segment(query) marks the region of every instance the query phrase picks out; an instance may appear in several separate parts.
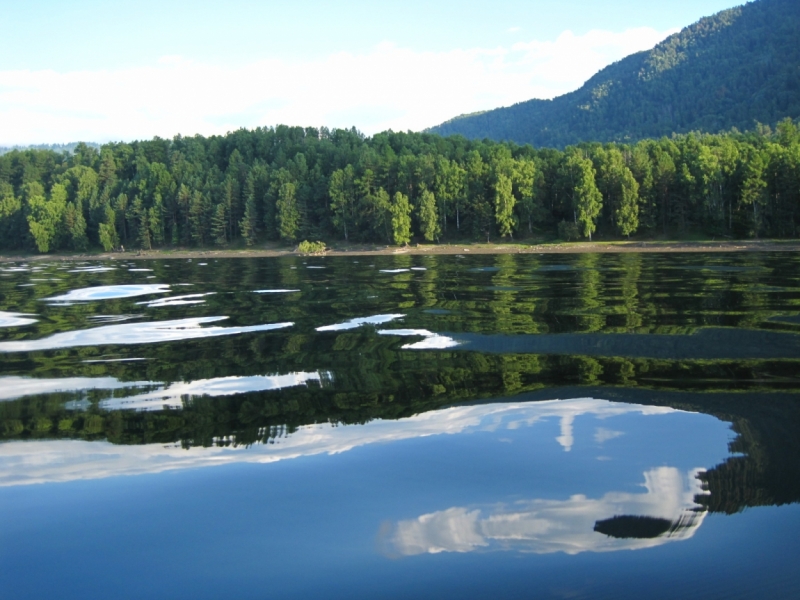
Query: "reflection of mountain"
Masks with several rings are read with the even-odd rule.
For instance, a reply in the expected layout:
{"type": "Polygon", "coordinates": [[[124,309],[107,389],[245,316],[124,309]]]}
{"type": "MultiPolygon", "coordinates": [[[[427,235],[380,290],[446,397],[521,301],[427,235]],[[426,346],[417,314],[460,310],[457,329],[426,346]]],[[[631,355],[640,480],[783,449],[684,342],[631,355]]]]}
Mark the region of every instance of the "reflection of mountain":
{"type": "Polygon", "coordinates": [[[460,349],[483,352],[508,354],[512,353],[555,354],[683,360],[714,359],[714,360],[800,358],[800,335],[760,330],[708,328],[691,335],[619,334],[593,334],[521,335],[517,336],[466,334],[455,336],[463,345],[460,349]]]}
{"type": "Polygon", "coordinates": [[[660,467],[645,472],[645,493],[610,492],[596,499],[577,494],[565,500],[532,500],[492,507],[487,509],[456,507],[397,523],[389,536],[388,544],[390,549],[402,555],[500,549],[539,553],[563,552],[570,554],[640,549],[691,538],[703,521],[705,514],[695,500],[696,496],[704,494],[696,472],[683,474],[673,467],[660,467]],[[666,525],[662,530],[652,529],[653,524],[666,525]],[[624,512],[624,517],[614,516],[624,512]]]}

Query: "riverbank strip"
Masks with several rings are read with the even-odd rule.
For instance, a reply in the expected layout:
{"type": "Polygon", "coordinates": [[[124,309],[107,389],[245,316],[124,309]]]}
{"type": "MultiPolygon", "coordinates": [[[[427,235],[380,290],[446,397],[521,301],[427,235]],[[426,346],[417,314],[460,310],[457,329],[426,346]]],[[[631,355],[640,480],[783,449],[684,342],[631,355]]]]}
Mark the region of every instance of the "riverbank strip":
{"type": "MultiPolygon", "coordinates": [[[[616,253],[757,252],[800,252],[800,240],[739,240],[735,241],[663,241],[546,243],[536,244],[523,243],[515,244],[452,243],[446,244],[416,244],[404,247],[362,244],[337,244],[327,249],[322,255],[329,256],[386,256],[403,254],[414,255],[501,254],[549,254],[616,253]]],[[[0,262],[39,261],[105,260],[124,259],[133,260],[154,259],[258,258],[302,255],[296,248],[274,245],[265,245],[260,247],[236,249],[214,248],[183,249],[179,248],[111,252],[0,255],[0,262]]]]}

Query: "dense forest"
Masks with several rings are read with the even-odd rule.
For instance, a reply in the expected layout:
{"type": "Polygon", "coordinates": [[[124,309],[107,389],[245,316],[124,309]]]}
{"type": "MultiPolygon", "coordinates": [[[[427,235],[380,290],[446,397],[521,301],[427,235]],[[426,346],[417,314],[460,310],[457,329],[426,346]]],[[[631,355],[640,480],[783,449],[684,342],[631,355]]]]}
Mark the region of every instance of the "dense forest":
{"type": "Polygon", "coordinates": [[[72,154],[41,150],[12,151],[0,157],[0,249],[8,251],[81,251],[91,248],[151,248],[263,243],[274,239],[290,245],[304,239],[395,244],[417,241],[592,238],[594,233],[610,238],[634,235],[661,236],[795,237],[800,223],[800,130],[787,118],[773,132],[764,126],[756,133],[716,135],[692,134],[639,142],[633,145],[586,143],[561,151],[439,135],[385,132],[367,139],[357,131],[283,127],[236,131],[225,136],[165,139],[103,145],[100,149],[80,144],[72,154]]]}
{"type": "Polygon", "coordinates": [[[752,129],[756,122],[774,125],[785,117],[797,118],[800,113],[800,4],[795,0],[758,0],[703,19],[672,36],[649,51],[636,53],[600,71],[578,90],[550,100],[531,100],[508,107],[456,118],[429,130],[444,135],[460,134],[470,138],[486,138],[560,148],[585,140],[608,141],[630,141],[692,131],[715,132],[752,129]]]}

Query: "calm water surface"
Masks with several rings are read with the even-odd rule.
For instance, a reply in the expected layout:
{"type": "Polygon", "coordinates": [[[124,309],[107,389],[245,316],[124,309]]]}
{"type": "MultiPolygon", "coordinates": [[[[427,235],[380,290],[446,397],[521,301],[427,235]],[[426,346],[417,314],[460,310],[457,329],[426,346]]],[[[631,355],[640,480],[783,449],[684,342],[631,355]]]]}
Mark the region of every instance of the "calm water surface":
{"type": "Polygon", "coordinates": [[[800,257],[791,253],[423,257],[425,256],[22,263],[0,265],[0,588],[15,598],[442,598],[719,598],[800,598],[800,257]]]}

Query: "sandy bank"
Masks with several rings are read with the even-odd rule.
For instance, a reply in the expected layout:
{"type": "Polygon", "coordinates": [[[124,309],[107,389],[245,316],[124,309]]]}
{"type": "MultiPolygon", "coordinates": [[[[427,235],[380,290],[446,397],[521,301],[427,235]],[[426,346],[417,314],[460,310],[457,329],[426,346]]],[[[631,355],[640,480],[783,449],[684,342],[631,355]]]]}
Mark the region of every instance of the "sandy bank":
{"type": "MultiPolygon", "coordinates": [[[[521,244],[420,244],[403,247],[378,245],[336,244],[325,252],[325,256],[367,256],[405,254],[416,255],[496,254],[561,254],[584,253],[629,253],[636,252],[659,253],[702,252],[773,252],[778,251],[795,252],[800,251],[800,241],[743,240],[739,241],[673,242],[596,242],[521,244]]],[[[43,255],[0,255],[0,262],[54,260],[165,259],[212,258],[248,258],[298,255],[294,248],[271,245],[256,248],[236,249],[172,249],[141,251],[83,253],[43,255]]]]}

